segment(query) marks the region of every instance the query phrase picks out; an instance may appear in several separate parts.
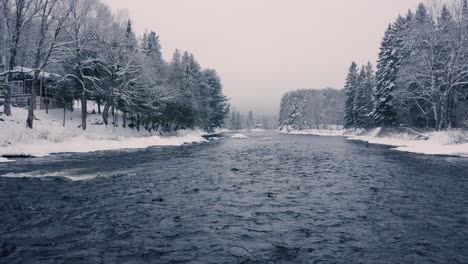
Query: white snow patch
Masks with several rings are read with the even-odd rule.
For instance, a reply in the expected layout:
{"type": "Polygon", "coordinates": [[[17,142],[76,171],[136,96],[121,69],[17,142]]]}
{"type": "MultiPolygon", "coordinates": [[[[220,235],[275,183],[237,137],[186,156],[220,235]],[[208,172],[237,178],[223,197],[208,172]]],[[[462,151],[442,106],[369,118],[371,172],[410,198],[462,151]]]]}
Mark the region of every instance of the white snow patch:
{"type": "Polygon", "coordinates": [[[34,129],[27,129],[25,125],[28,110],[19,108],[12,108],[13,117],[1,117],[6,121],[0,122],[0,157],[6,155],[46,156],[53,153],[88,152],[104,150],[127,149],[137,149],[146,148],[152,146],[177,146],[190,143],[207,142],[202,136],[206,133],[198,130],[188,130],[166,135],[161,135],[158,133],[150,133],[141,128],[141,132],[134,129],[101,125],[92,125],[101,120],[101,115],[88,115],[87,130],[83,131],[79,126],[81,122],[80,112],[79,109],[71,113],[67,113],[66,126],[62,127],[63,110],[59,109],[49,110],[49,115],[42,110],[36,110],[35,114],[38,119],[34,121],[34,129]]]}
{"type": "Polygon", "coordinates": [[[377,128],[366,132],[355,134],[355,135],[351,132],[348,139],[365,141],[374,144],[379,144],[393,146],[395,150],[422,154],[435,155],[444,155],[468,157],[468,132],[456,130],[452,131],[448,131],[428,132],[421,135],[427,138],[427,140],[416,140],[414,134],[406,133],[398,133],[380,136],[381,128],[377,128]]]}
{"type": "Polygon", "coordinates": [[[270,130],[258,128],[254,128],[256,129],[251,129],[250,132],[270,132],[275,130],[270,130]]]}
{"type": "Polygon", "coordinates": [[[32,172],[14,173],[8,173],[1,176],[1,177],[12,178],[36,178],[57,177],[61,177],[69,179],[73,181],[80,181],[91,180],[95,178],[102,176],[100,175],[90,175],[92,174],[86,175],[72,176],[73,172],[71,171],[50,172],[34,171],[30,171],[32,172]]]}
{"type": "Polygon", "coordinates": [[[278,132],[283,134],[302,135],[307,135],[328,136],[343,136],[345,132],[345,130],[341,129],[312,129],[300,130],[296,130],[289,128],[284,127],[283,129],[278,132]]]}
{"type": "Polygon", "coordinates": [[[239,134],[235,134],[231,136],[231,138],[236,139],[247,139],[248,137],[242,134],[238,133],[239,134]]]}
{"type": "Polygon", "coordinates": [[[232,133],[233,131],[229,129],[225,128],[216,128],[214,131],[215,134],[228,133],[232,133]]]}
{"type": "Polygon", "coordinates": [[[373,144],[377,144],[393,146],[395,150],[422,154],[437,155],[443,155],[468,157],[468,131],[458,130],[420,133],[408,129],[408,132],[401,132],[405,129],[400,129],[401,131],[393,133],[383,133],[383,129],[379,127],[371,130],[359,130],[347,131],[342,129],[324,130],[294,130],[286,128],[278,132],[283,134],[306,135],[329,136],[346,136],[348,140],[356,140],[365,141],[373,144]]]}
{"type": "Polygon", "coordinates": [[[12,162],[14,160],[5,159],[7,158],[0,157],[0,163],[12,162]]]}

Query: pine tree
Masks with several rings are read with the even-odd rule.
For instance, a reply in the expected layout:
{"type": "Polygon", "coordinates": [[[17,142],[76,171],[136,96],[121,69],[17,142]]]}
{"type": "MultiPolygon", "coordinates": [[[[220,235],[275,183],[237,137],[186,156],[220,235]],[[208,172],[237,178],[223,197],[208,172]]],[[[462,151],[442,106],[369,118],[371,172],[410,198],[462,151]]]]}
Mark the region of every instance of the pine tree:
{"type": "Polygon", "coordinates": [[[229,108],[228,99],[223,95],[222,90],[222,84],[220,78],[215,70],[207,69],[203,71],[203,73],[206,84],[207,83],[209,91],[209,101],[208,124],[209,124],[208,129],[218,128],[222,126],[226,117],[229,112],[229,108]]]}
{"type": "MultiPolygon", "coordinates": [[[[143,95],[140,90],[136,89],[136,80],[141,75],[141,71],[134,60],[137,52],[137,45],[138,45],[135,34],[133,31],[131,21],[129,20],[125,31],[124,40],[123,54],[116,73],[116,88],[117,98],[115,99],[116,107],[121,110],[123,114],[122,118],[123,122],[122,126],[126,128],[127,122],[127,114],[135,109],[135,105],[134,100],[135,96],[139,97],[143,95]]],[[[114,114],[114,126],[117,120],[114,114]]]]}
{"type": "Polygon", "coordinates": [[[252,110],[249,110],[247,120],[247,128],[250,129],[254,128],[255,124],[254,122],[254,118],[252,110]]]}
{"type": "Polygon", "coordinates": [[[237,112],[236,117],[236,130],[238,131],[242,129],[242,121],[240,112],[237,112]]]}
{"type": "Polygon", "coordinates": [[[345,128],[356,128],[356,114],[355,107],[356,87],[358,79],[358,65],[353,61],[348,71],[348,75],[346,80],[345,87],[346,98],[345,103],[345,113],[344,124],[345,128]]]}
{"type": "Polygon", "coordinates": [[[424,23],[428,22],[430,18],[429,17],[428,12],[424,4],[422,3],[420,3],[417,8],[417,10],[415,15],[414,20],[421,24],[424,23]]]}
{"type": "Polygon", "coordinates": [[[373,100],[372,96],[375,83],[375,77],[373,71],[372,66],[369,61],[367,65],[362,67],[359,75],[357,88],[356,95],[355,106],[355,110],[357,118],[356,121],[356,126],[362,128],[368,128],[372,126],[372,122],[370,118],[370,115],[372,111],[373,104],[373,100]]]}
{"type": "Polygon", "coordinates": [[[233,131],[237,130],[236,125],[237,127],[237,120],[236,122],[237,116],[236,111],[234,110],[232,111],[231,112],[230,122],[229,126],[232,131],[233,131]]]}
{"type": "Polygon", "coordinates": [[[380,48],[379,57],[377,68],[376,81],[376,87],[374,96],[375,100],[374,108],[372,114],[374,124],[378,126],[395,126],[398,122],[398,118],[396,110],[393,106],[394,93],[396,88],[396,83],[402,57],[403,40],[399,34],[406,27],[406,20],[400,16],[396,23],[389,26],[385,34],[380,48]]]}

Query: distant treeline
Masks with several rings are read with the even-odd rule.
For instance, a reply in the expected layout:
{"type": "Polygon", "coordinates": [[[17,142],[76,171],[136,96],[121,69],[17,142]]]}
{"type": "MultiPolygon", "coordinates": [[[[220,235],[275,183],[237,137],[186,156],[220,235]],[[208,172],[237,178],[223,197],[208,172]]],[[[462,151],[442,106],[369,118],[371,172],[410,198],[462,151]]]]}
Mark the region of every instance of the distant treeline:
{"type": "Polygon", "coordinates": [[[228,116],[225,121],[225,128],[234,131],[245,130],[258,129],[269,130],[273,130],[278,128],[278,120],[277,116],[269,115],[255,115],[252,110],[248,111],[247,115],[242,114],[241,112],[233,108],[228,116]]]}
{"type": "Polygon", "coordinates": [[[468,7],[467,0],[453,1],[449,7],[440,1],[433,1],[430,7],[420,4],[414,14],[411,10],[405,17],[399,16],[396,21],[390,25],[386,31],[381,44],[376,75],[370,65],[359,69],[354,61],[349,69],[345,87],[346,95],[345,118],[344,124],[346,128],[364,128],[380,126],[407,126],[438,130],[449,129],[453,127],[468,127],[468,7]]]}
{"type": "MultiPolygon", "coordinates": [[[[147,32],[141,38],[135,35],[131,22],[124,14],[113,14],[109,7],[97,0],[38,0],[10,1],[0,0],[0,36],[8,38],[1,48],[8,50],[6,66],[10,77],[15,66],[24,66],[33,69],[33,74],[36,81],[44,70],[56,73],[61,77],[57,78],[52,94],[56,102],[65,109],[71,109],[75,99],[81,100],[82,128],[86,130],[87,100],[93,100],[102,106],[102,119],[105,124],[116,123],[117,112],[123,115],[123,126],[129,125],[138,129],[173,131],[178,129],[196,127],[209,130],[221,126],[229,110],[227,99],[223,94],[221,81],[215,70],[202,69],[192,54],[176,50],[170,62],[166,62],[162,57],[159,36],[154,32],[147,32]],[[114,120],[108,120],[112,114],[114,120]]],[[[33,128],[34,115],[35,89],[32,90],[27,126],[33,128]]],[[[5,114],[11,115],[10,101],[11,91],[5,91],[5,114]]],[[[35,80],[32,85],[39,85],[35,80]]]]}
{"type": "Polygon", "coordinates": [[[318,90],[310,89],[306,89],[294,91],[285,94],[281,100],[280,113],[280,128],[295,129],[299,130],[306,129],[320,129],[330,127],[342,126],[343,122],[344,108],[344,94],[343,90],[339,90],[328,88],[318,90]]]}

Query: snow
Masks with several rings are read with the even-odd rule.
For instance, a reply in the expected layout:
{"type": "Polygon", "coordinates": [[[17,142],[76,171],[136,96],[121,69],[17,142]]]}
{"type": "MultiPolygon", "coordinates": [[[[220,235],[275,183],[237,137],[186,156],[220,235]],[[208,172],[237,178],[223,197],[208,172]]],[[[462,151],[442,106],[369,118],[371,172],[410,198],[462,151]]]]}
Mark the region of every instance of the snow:
{"type": "Polygon", "coordinates": [[[231,136],[231,138],[236,139],[247,139],[248,137],[242,134],[238,133],[239,134],[235,134],[231,136]]]}
{"type": "Polygon", "coordinates": [[[468,157],[468,132],[459,130],[445,131],[440,131],[428,132],[423,134],[427,140],[417,138],[418,135],[411,132],[405,133],[392,133],[388,134],[382,133],[382,128],[377,128],[372,130],[351,134],[349,137],[350,140],[359,140],[368,142],[372,144],[379,144],[393,146],[395,150],[414,153],[433,155],[442,155],[468,157]]]}
{"type": "Polygon", "coordinates": [[[0,157],[0,163],[11,162],[14,160],[5,159],[7,158],[0,157]]]}
{"type": "Polygon", "coordinates": [[[307,135],[326,136],[343,136],[345,131],[343,130],[324,130],[312,129],[308,129],[306,130],[292,130],[288,132],[284,130],[283,130],[279,132],[285,134],[298,135],[307,135]]]}
{"type": "Polygon", "coordinates": [[[46,172],[38,170],[35,171],[18,173],[8,173],[1,176],[1,177],[12,178],[38,178],[55,177],[59,177],[66,178],[73,181],[83,181],[90,180],[94,179],[98,177],[106,177],[106,175],[94,174],[82,175],[84,174],[79,174],[79,176],[71,176],[78,174],[71,170],[55,172],[46,172]]]}
{"type": "Polygon", "coordinates": [[[250,132],[268,132],[273,130],[269,130],[258,128],[253,128],[255,129],[251,129],[250,132]]]}
{"type": "MultiPolygon", "coordinates": [[[[49,115],[42,110],[36,110],[35,115],[39,120],[34,120],[34,129],[27,129],[25,125],[28,110],[19,108],[12,108],[13,117],[0,117],[5,120],[0,122],[0,157],[5,156],[19,155],[28,156],[45,156],[55,153],[63,153],[90,152],[104,150],[129,149],[137,149],[146,148],[152,146],[178,146],[184,144],[206,142],[203,136],[206,132],[196,130],[178,131],[177,133],[162,135],[158,133],[150,133],[141,129],[141,132],[134,129],[101,125],[92,125],[101,120],[101,115],[88,115],[87,130],[83,131],[79,126],[81,124],[80,109],[67,113],[66,127],[62,127],[63,109],[57,109],[49,110],[49,115]]],[[[0,160],[6,162],[5,157],[0,160]]]]}
{"type": "Polygon", "coordinates": [[[433,155],[442,155],[453,156],[468,157],[468,131],[457,130],[447,131],[439,131],[420,133],[407,129],[397,129],[391,130],[379,128],[368,130],[354,130],[350,131],[342,130],[289,130],[284,129],[279,133],[298,135],[336,136],[345,136],[349,140],[358,140],[367,142],[373,144],[387,145],[392,146],[394,150],[415,153],[433,155]]]}
{"type": "Polygon", "coordinates": [[[345,132],[346,131],[342,129],[342,126],[336,126],[328,125],[330,126],[326,126],[331,129],[307,129],[299,130],[293,129],[289,126],[285,126],[278,132],[282,134],[302,135],[306,135],[327,136],[343,136],[345,132]]]}
{"type": "MultiPolygon", "coordinates": [[[[34,70],[30,68],[26,67],[19,66],[15,66],[12,71],[13,72],[22,72],[33,75],[32,74],[34,73],[34,70]]],[[[42,70],[39,76],[41,77],[50,78],[51,76],[60,77],[60,75],[43,71],[42,70]]],[[[4,75],[8,74],[9,71],[5,71],[5,72],[0,73],[0,75],[4,75]]]]}

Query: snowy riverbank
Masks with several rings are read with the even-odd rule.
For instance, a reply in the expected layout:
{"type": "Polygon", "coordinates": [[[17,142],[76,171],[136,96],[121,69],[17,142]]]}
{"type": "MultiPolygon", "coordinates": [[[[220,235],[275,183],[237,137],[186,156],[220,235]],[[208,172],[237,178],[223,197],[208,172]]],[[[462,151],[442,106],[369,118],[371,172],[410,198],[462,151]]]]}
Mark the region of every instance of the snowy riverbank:
{"type": "Polygon", "coordinates": [[[468,157],[468,131],[454,130],[450,131],[430,132],[419,133],[408,129],[398,129],[392,130],[377,128],[370,130],[309,130],[302,130],[280,131],[280,133],[302,135],[333,136],[343,136],[350,140],[358,140],[368,142],[372,144],[379,144],[392,146],[395,150],[416,153],[434,155],[444,155],[468,157]]]}
{"type": "Polygon", "coordinates": [[[25,122],[27,115],[27,110],[19,108],[13,108],[13,117],[1,116],[0,127],[0,162],[5,162],[10,161],[3,157],[22,156],[45,156],[54,153],[89,152],[102,150],[131,149],[146,148],[152,146],[177,146],[190,143],[204,142],[205,140],[202,136],[206,133],[202,131],[180,131],[176,133],[168,135],[160,135],[157,133],[152,134],[144,130],[138,131],[135,129],[99,125],[102,116],[96,114],[88,116],[88,129],[85,131],[78,127],[81,121],[79,109],[67,114],[66,126],[62,127],[63,110],[50,110],[48,115],[43,110],[35,111],[35,115],[40,120],[35,120],[34,125],[34,129],[26,129],[25,122]]]}

